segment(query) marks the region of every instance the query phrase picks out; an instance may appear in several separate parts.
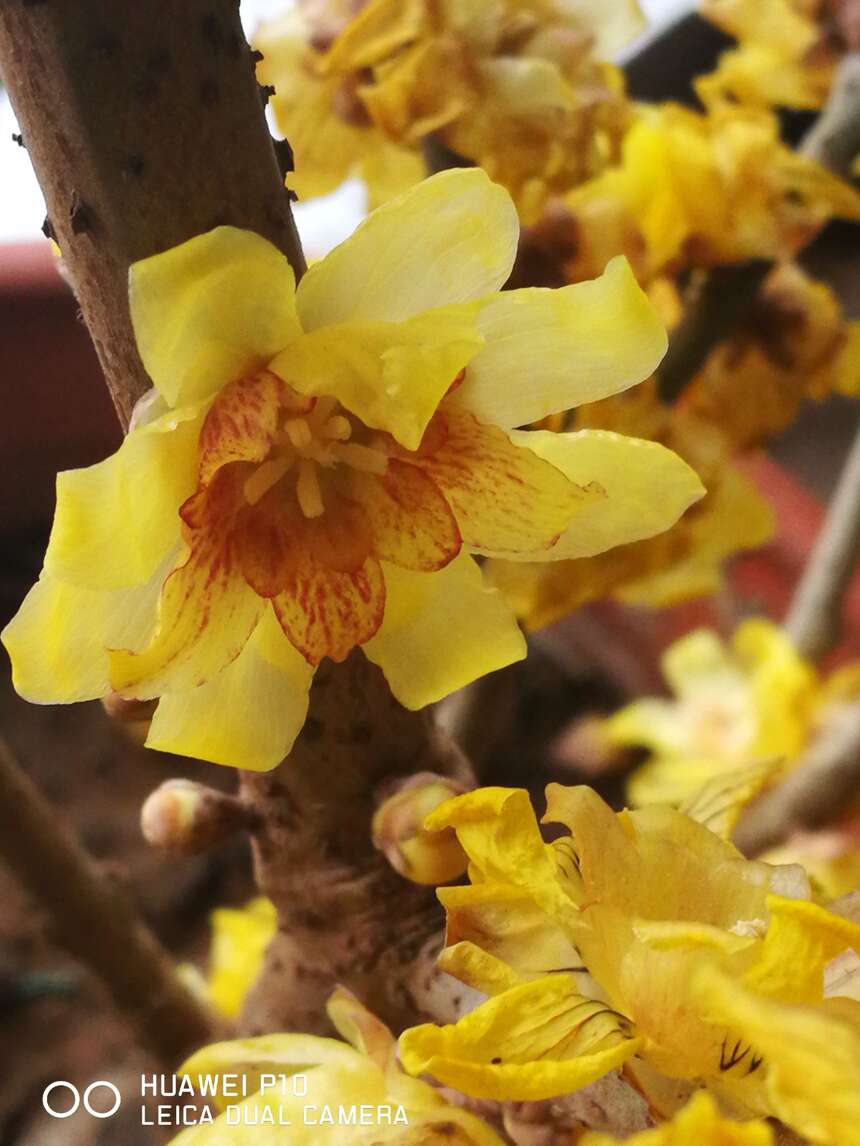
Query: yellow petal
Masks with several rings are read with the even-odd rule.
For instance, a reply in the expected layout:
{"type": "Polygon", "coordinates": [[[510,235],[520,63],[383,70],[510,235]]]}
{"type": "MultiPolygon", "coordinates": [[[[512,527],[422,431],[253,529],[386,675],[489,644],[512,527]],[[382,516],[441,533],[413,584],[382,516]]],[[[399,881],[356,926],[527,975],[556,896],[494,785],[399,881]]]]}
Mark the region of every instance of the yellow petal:
{"type": "Polygon", "coordinates": [[[530,448],[530,435],[512,435],[497,427],[479,422],[472,414],[451,401],[443,403],[417,453],[403,456],[426,472],[443,493],[454,512],[464,544],[481,553],[502,553],[515,556],[526,551],[549,552],[574,517],[588,504],[603,500],[601,490],[584,489],[564,475],[560,469],[530,448]]]}
{"type": "Polygon", "coordinates": [[[814,903],[771,895],[767,903],[770,919],[760,958],[744,978],[750,988],[765,994],[799,1003],[818,1003],[823,996],[825,967],[834,957],[851,948],[860,955],[860,927],[814,903]]]}
{"type": "Polygon", "coordinates": [[[682,813],[702,824],[725,840],[730,840],[742,812],[777,776],[784,766],[780,760],[774,759],[763,763],[731,770],[728,774],[723,773],[697,788],[679,808],[682,813]]]}
{"type": "Polygon", "coordinates": [[[472,558],[463,553],[442,570],[430,573],[416,573],[385,563],[386,611],[380,631],[362,647],[369,659],[381,667],[396,698],[407,707],[416,709],[438,700],[475,679],[526,657],[525,641],[501,594],[484,587],[479,569],[472,558]]]}
{"type": "Polygon", "coordinates": [[[138,350],[151,379],[171,406],[208,398],[228,382],[262,367],[301,333],[295,311],[295,277],[287,260],[271,243],[254,233],[223,225],[162,253],[133,264],[129,273],[130,308],[138,350]]]}
{"type": "Polygon", "coordinates": [[[243,473],[236,474],[232,467],[226,467],[182,509],[192,539],[186,558],[165,579],[159,602],[157,629],[150,644],[140,652],[120,647],[110,655],[110,677],[113,688],[131,698],[156,697],[167,691],[191,689],[212,678],[239,655],[265,609],[265,602],[249,587],[238,567],[232,536],[237,509],[243,507],[243,473]]]}
{"type": "Polygon", "coordinates": [[[468,365],[463,385],[457,390],[454,400],[472,411],[480,420],[513,428],[535,422],[547,416],[623,391],[651,374],[665,353],[667,342],[665,328],[624,258],[615,258],[599,279],[554,289],[531,288],[502,293],[482,308],[477,325],[487,344],[468,365]]]}
{"type": "Polygon", "coordinates": [[[429,311],[405,322],[353,321],[321,328],[296,342],[272,361],[270,368],[302,394],[334,396],[366,425],[391,433],[407,450],[417,449],[428,422],[457,376],[483,344],[474,324],[475,306],[465,306],[429,311]]]}
{"type": "Polygon", "coordinates": [[[688,507],[700,499],[705,491],[695,471],[677,455],[660,444],[604,431],[583,430],[575,433],[557,434],[546,431],[511,432],[512,439],[550,462],[575,483],[587,488],[592,482],[604,491],[605,497],[582,506],[565,532],[549,552],[516,555],[516,560],[559,560],[589,556],[660,533],[672,526],[688,507]]]}
{"type": "Polygon", "coordinates": [[[480,299],[499,289],[508,277],[515,257],[519,227],[516,212],[507,193],[478,169],[447,171],[424,181],[371,214],[350,238],[309,269],[298,289],[297,304],[303,327],[307,331],[355,320],[398,322],[433,308],[480,299]]]}
{"type": "Polygon", "coordinates": [[[208,992],[213,1004],[225,1017],[232,1018],[238,1016],[247,993],[256,980],[262,964],[265,951],[277,929],[277,914],[271,901],[259,896],[240,909],[218,908],[211,915],[212,935],[209,958],[208,992]]]}
{"type": "Polygon", "coordinates": [[[579,995],[573,976],[561,974],[519,985],[479,1006],[454,1025],[436,1027],[429,1024],[410,1029],[400,1037],[400,1054],[405,1069],[414,1074],[427,1074],[472,1096],[502,1100],[537,1100],[565,1094],[584,1086],[619,1066],[639,1049],[640,1041],[630,1035],[629,1023],[602,1004],[579,995]]]}
{"type": "Polygon", "coordinates": [[[73,583],[95,589],[118,589],[146,582],[172,546],[178,544],[180,532],[179,508],[196,488],[197,444],[204,411],[199,404],[172,412],[130,433],[114,455],[88,468],[60,473],[57,478],[57,502],[51,536],[45,558],[45,571],[73,583]]]}
{"type": "MultiPolygon", "coordinates": [[[[644,1131],[626,1139],[627,1146],[772,1146],[774,1140],[770,1125],[760,1120],[745,1122],[733,1121],[723,1117],[714,1100],[707,1091],[699,1090],[685,1107],[669,1121],[652,1130],[644,1131]]],[[[617,1138],[597,1133],[585,1133],[578,1146],[617,1146],[617,1138]]]]}
{"type": "Polygon", "coordinates": [[[276,766],[289,752],[305,721],[312,670],[302,656],[294,649],[289,669],[277,666],[263,656],[252,637],[236,660],[198,687],[170,692],[162,696],[155,712],[146,741],[147,747],[254,771],[267,771],[276,766]]]}
{"type": "Polygon", "coordinates": [[[759,995],[712,967],[703,967],[690,985],[715,1021],[724,1023],[762,1056],[766,1088],[772,1113],[817,1146],[842,1146],[855,1140],[860,1119],[860,1022],[825,1008],[785,1004],[759,995]]]}
{"type": "Polygon", "coordinates": [[[77,702],[105,696],[111,688],[108,679],[109,649],[120,645],[131,648],[145,646],[155,626],[158,596],[168,569],[160,567],[147,583],[133,588],[109,591],[91,590],[72,585],[45,573],[29,592],[17,614],[2,631],[2,640],[11,658],[13,684],[19,695],[33,703],[48,704],[77,702]]]}

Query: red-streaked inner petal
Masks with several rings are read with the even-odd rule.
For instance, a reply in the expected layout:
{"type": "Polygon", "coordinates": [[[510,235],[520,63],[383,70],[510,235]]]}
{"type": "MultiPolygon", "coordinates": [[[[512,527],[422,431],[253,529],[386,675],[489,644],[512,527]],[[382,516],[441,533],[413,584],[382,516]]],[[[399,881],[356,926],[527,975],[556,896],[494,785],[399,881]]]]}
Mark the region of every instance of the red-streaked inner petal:
{"type": "Polygon", "coordinates": [[[428,475],[417,467],[392,459],[384,476],[353,472],[350,476],[350,494],[360,505],[369,522],[375,556],[405,568],[420,571],[433,571],[444,567],[459,553],[461,545],[460,532],[452,510],[439,488],[428,475]]]}
{"type": "Polygon", "coordinates": [[[514,554],[550,548],[570,523],[586,493],[559,470],[530,450],[514,443],[502,429],[479,422],[474,416],[451,401],[445,401],[433,418],[420,448],[414,455],[400,451],[400,457],[420,467],[438,486],[453,511],[464,543],[479,551],[514,554]]]}

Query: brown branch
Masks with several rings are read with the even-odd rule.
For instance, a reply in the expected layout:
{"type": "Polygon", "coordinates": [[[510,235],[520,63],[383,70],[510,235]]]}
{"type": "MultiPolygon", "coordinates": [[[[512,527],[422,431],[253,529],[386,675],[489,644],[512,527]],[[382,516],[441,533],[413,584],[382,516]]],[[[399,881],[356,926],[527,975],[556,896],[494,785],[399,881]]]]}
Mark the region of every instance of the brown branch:
{"type": "Polygon", "coordinates": [[[845,812],[860,792],[860,705],[853,704],[834,716],[829,726],[811,746],[785,781],[758,800],[743,817],[735,833],[735,843],[746,855],[756,855],[788,838],[793,831],[802,828],[812,829],[832,822],[845,812]]]}
{"type": "Polygon", "coordinates": [[[816,160],[833,172],[844,177],[849,177],[855,160],[860,151],[860,52],[852,52],[844,57],[837,70],[827,104],[816,122],[807,134],[800,148],[802,153],[816,160]]]}
{"type": "MultiPolygon", "coordinates": [[[[127,425],[134,402],[150,385],[136,352],[127,306],[128,264],[223,222],[251,228],[278,244],[300,274],[304,264],[234,0],[81,0],[77,3],[3,0],[0,10],[0,64],[48,205],[50,217],[121,419],[127,425]]],[[[372,793],[382,779],[421,770],[445,774],[463,765],[453,748],[441,741],[427,716],[407,713],[394,702],[380,673],[356,654],[345,666],[326,666],[313,688],[309,723],[291,757],[268,776],[241,775],[241,795],[256,829],[254,836],[258,882],[279,908],[280,929],[248,1008],[248,1023],[256,1029],[318,1029],[325,1023],[323,1001],[337,980],[347,983],[395,1026],[415,1019],[418,998],[433,993],[434,980],[417,954],[441,927],[441,914],[432,894],[399,878],[371,844],[372,793]]]]}
{"type": "Polygon", "coordinates": [[[49,229],[56,237],[121,421],[126,428],[134,403],[151,385],[138,356],[128,313],[127,277],[129,264],[224,223],[253,229],[277,244],[300,272],[304,265],[289,203],[262,110],[260,92],[234,0],[87,0],[34,3],[23,0],[4,0],[0,7],[0,69],[48,206],[49,229]]]}
{"type": "Polygon", "coordinates": [[[0,739],[0,853],[28,891],[49,914],[53,935],[61,945],[106,983],[114,999],[132,1023],[143,1043],[170,1069],[213,1034],[213,1019],[177,978],[170,958],[142,923],[119,888],[104,877],[25,774],[6,744],[0,739]]]}
{"type": "Polygon", "coordinates": [[[795,592],[784,626],[798,651],[808,659],[818,659],[838,643],[843,596],[855,572],[860,551],[860,426],[844,466],[828,509],[825,521],[795,592]]]}
{"type": "Polygon", "coordinates": [[[667,404],[673,403],[697,374],[716,345],[730,335],[753,303],[765,278],[774,265],[769,260],[757,259],[697,272],[686,297],[684,316],[672,334],[668,351],[659,368],[657,382],[660,400],[667,404]]]}

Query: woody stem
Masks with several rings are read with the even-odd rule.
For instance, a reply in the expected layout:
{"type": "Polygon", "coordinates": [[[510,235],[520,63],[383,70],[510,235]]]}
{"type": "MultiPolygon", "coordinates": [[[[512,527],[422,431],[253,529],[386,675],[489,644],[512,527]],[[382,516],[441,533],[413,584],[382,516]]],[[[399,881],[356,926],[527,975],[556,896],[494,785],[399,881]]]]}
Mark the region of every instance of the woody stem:
{"type": "Polygon", "coordinates": [[[177,977],[171,959],[137,917],[121,890],[101,874],[75,838],[57,823],[57,814],[26,775],[5,743],[0,739],[0,854],[28,891],[49,914],[53,935],[61,944],[107,984],[116,1002],[127,1013],[141,1040],[169,1069],[174,1067],[213,1032],[212,1018],[177,977]]]}
{"type": "MultiPolygon", "coordinates": [[[[300,276],[304,261],[254,75],[254,60],[242,33],[236,0],[82,0],[75,4],[5,0],[0,5],[0,67],[48,205],[49,218],[121,420],[127,428],[135,401],[151,386],[136,349],[128,308],[127,281],[129,264],[224,223],[254,230],[279,246],[300,276]]],[[[242,797],[253,823],[257,874],[261,888],[278,906],[280,929],[250,1003],[248,1023],[256,1029],[323,1027],[323,1000],[337,980],[352,986],[397,1026],[413,1018],[419,1007],[413,988],[416,952],[439,928],[442,916],[431,894],[396,877],[369,842],[373,792],[381,776],[423,770],[446,774],[463,764],[425,716],[408,713],[393,700],[381,674],[357,655],[321,673],[312,693],[309,722],[293,754],[268,776],[241,776],[242,797]]]]}

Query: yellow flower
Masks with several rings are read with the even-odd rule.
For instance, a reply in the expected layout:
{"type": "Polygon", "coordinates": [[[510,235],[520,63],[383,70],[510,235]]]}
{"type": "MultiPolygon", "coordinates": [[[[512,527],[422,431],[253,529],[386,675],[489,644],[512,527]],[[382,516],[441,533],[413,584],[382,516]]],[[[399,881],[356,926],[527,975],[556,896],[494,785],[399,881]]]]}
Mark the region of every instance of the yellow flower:
{"type": "Polygon", "coordinates": [[[797,252],[830,217],[857,218],[860,213],[860,195],[816,163],[781,144],[777,118],[768,112],[728,106],[712,108],[705,115],[671,104],[654,107],[641,106],[639,118],[624,137],[621,164],[569,194],[567,202],[577,217],[594,215],[596,203],[621,204],[639,233],[646,252],[639,260],[646,278],[680,267],[718,265],[756,258],[783,259],[797,252]]]}
{"type": "Polygon", "coordinates": [[[350,17],[350,12],[332,3],[326,13],[300,5],[290,8],[277,19],[262,26],[252,39],[264,57],[257,70],[258,82],[276,87],[271,103],[278,128],[292,146],[294,169],[286,181],[302,201],[332,192],[351,175],[360,176],[368,187],[371,207],[376,207],[423,179],[426,167],[420,152],[394,142],[374,126],[358,92],[360,72],[322,74],[320,44],[330,42],[350,17]]]}
{"type": "Polygon", "coordinates": [[[758,761],[772,759],[790,765],[806,747],[834,700],[829,683],[822,683],[814,667],[802,659],[780,627],[758,617],[740,624],[727,647],[713,631],[702,629],[683,637],[668,648],[662,658],[663,673],[675,699],[646,698],[635,701],[607,720],[605,728],[613,743],[649,748],[652,757],[631,778],[628,794],[635,804],[662,802],[679,803],[702,783],[758,761]]]}
{"type": "MultiPolygon", "coordinates": [[[[653,1130],[644,1131],[626,1139],[628,1146],[772,1146],[774,1140],[771,1128],[765,1123],[759,1120],[742,1123],[726,1119],[721,1115],[713,1099],[705,1091],[698,1091],[687,1105],[670,1121],[653,1130]]],[[[602,1134],[585,1134],[578,1146],[613,1146],[619,1140],[602,1134]]]]}
{"type": "Polygon", "coordinates": [[[277,913],[272,903],[264,897],[258,897],[240,909],[220,908],[211,913],[212,937],[209,960],[208,994],[214,1006],[230,1019],[236,1017],[239,1013],[247,993],[256,980],[261,969],[265,952],[277,929],[277,913]]]}
{"type": "Polygon", "coordinates": [[[824,27],[824,6],[817,0],[729,0],[701,0],[700,13],[738,41],[740,46],[722,54],[715,72],[698,78],[696,92],[706,104],[723,101],[759,107],[779,106],[800,109],[816,109],[822,106],[830,89],[837,55],[824,27]]]}
{"type": "Polygon", "coordinates": [[[603,167],[615,152],[628,116],[620,73],[597,59],[606,59],[643,27],[636,0],[606,5],[592,0],[572,6],[552,0],[368,0],[352,16],[343,4],[318,5],[311,18],[292,14],[257,37],[266,58],[261,75],[276,86],[275,108],[278,124],[294,145],[298,189],[313,194],[332,188],[352,170],[361,170],[377,202],[393,188],[392,173],[404,181],[418,179],[416,151],[428,136],[463,158],[476,162],[511,192],[524,218],[536,216],[548,194],[564,192],[603,167]]]}
{"type": "Polygon", "coordinates": [[[485,590],[473,553],[553,560],[603,550],[641,535],[641,522],[630,522],[628,499],[651,502],[650,531],[667,528],[703,491],[694,471],[663,446],[611,434],[522,432],[509,429],[629,386],[651,371],[665,350],[665,331],[622,259],[611,264],[599,280],[554,291],[534,289],[499,293],[515,257],[519,222],[509,196],[477,169],[437,175],[371,215],[353,236],[310,269],[296,291],[291,266],[273,246],[253,233],[224,226],[137,264],[131,269],[130,305],[140,356],[158,389],[117,454],[96,466],[59,475],[56,514],[42,577],[3,634],[19,694],[41,704],[101,697],[111,689],[127,698],[160,698],[147,739],[149,746],[252,769],[271,769],[288,752],[305,719],[310,681],[324,656],[340,662],[357,646],[383,670],[397,699],[414,709],[526,654],[523,637],[499,593],[485,590]]]}
{"type": "Polygon", "coordinates": [[[404,1075],[397,1064],[395,1042],[387,1028],[361,1006],[349,992],[339,988],[328,1002],[329,1017],[345,1041],[299,1034],[275,1034],[217,1044],[200,1050],[180,1068],[180,1073],[195,1082],[198,1076],[236,1075],[245,1081],[250,1097],[232,1100],[222,1093],[216,1102],[221,1113],[213,1122],[185,1130],[173,1140],[173,1146],[280,1146],[288,1140],[291,1146],[459,1146],[502,1146],[499,1137],[477,1117],[447,1103],[430,1085],[404,1075]],[[341,1119],[341,1107],[353,1123],[341,1119]]]}
{"type": "Polygon", "coordinates": [[[756,447],[766,438],[782,431],[793,421],[804,398],[822,398],[833,392],[851,395],[860,394],[860,323],[848,322],[832,289],[810,279],[793,264],[782,264],[768,278],[742,327],[710,355],[703,369],[684,394],[686,411],[721,427],[736,449],[756,447]]]}
{"type": "MultiPolygon", "coordinates": [[[[840,1041],[829,1084],[853,1085],[860,1060],[852,1064],[847,1049],[860,1032],[850,998],[825,998],[824,970],[837,955],[860,946],[860,927],[808,901],[809,886],[801,870],[746,861],[729,842],[683,814],[662,806],[615,814],[591,789],[549,786],[546,820],[568,830],[551,844],[544,843],[525,791],[486,788],[454,799],[431,816],[427,827],[454,828],[470,860],[471,886],[439,893],[449,912],[449,942],[442,966],[491,997],[451,1027],[416,1027],[401,1036],[401,1060],[412,1073],[424,1072],[476,1095],[505,1099],[545,1098],[580,1087],[621,1064],[659,1109],[674,1080],[706,1087],[742,1117],[775,1114],[807,1134],[817,1091],[814,1086],[794,1104],[783,1100],[783,1065],[792,1055],[775,1051],[777,1034],[761,1039],[765,1013],[775,1030],[788,1030],[801,1011],[822,1035],[829,1024],[840,1041]],[[733,991],[752,1001],[749,1021],[709,989],[715,975],[733,991]]],[[[814,1139],[834,1146],[850,1138],[814,1139]]]]}

